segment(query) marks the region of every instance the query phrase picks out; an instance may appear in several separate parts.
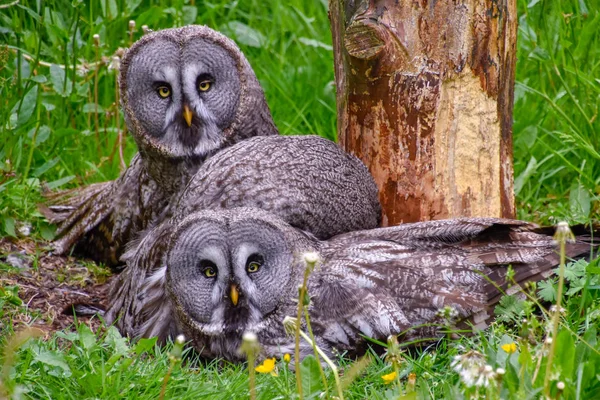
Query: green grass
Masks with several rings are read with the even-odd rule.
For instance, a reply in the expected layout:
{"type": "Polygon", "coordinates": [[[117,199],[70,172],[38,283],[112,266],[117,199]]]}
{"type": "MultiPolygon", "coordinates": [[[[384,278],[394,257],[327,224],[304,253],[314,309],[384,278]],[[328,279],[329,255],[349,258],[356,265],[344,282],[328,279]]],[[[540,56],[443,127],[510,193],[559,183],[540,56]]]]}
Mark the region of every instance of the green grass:
{"type": "Polygon", "coordinates": [[[600,212],[598,198],[600,183],[600,82],[600,7],[596,1],[519,1],[519,25],[517,73],[515,91],[514,132],[515,188],[520,218],[554,222],[559,220],[586,221],[591,217],[598,219],[600,212]]]}
{"type": "MultiPolygon", "coordinates": [[[[119,47],[129,46],[128,20],[137,21],[133,39],[140,37],[142,24],[157,29],[195,22],[213,27],[235,39],[246,54],[264,88],[277,126],[285,134],[314,133],[333,139],[335,135],[335,103],[331,41],[326,1],[196,1],[196,7],[190,7],[189,1],[107,0],[89,2],[49,0],[43,2],[27,1],[0,10],[0,192],[0,233],[16,237],[26,224],[32,224],[32,236],[38,239],[52,238],[52,230],[37,213],[41,187],[66,188],[115,178],[120,171],[116,117],[123,118],[115,103],[115,72],[104,63],[97,69],[98,113],[96,124],[94,87],[96,79],[94,62],[111,59],[119,47]],[[100,34],[100,47],[95,46],[91,35],[100,34]]],[[[546,1],[519,0],[519,37],[514,119],[514,155],[518,218],[548,223],[566,220],[579,223],[600,216],[598,193],[600,185],[600,3],[590,0],[546,1]]],[[[15,297],[15,289],[3,288],[0,294],[3,357],[3,390],[29,398],[159,398],[166,375],[166,398],[246,398],[248,379],[246,367],[217,362],[205,363],[186,358],[181,366],[177,361],[170,376],[169,347],[162,349],[145,340],[134,344],[119,337],[113,329],[93,334],[82,324],[75,333],[63,332],[44,340],[32,339],[11,353],[11,314],[27,311],[15,297]]],[[[539,398],[546,368],[542,355],[549,320],[532,301],[525,302],[508,297],[503,300],[497,325],[475,337],[440,341],[428,347],[403,354],[400,373],[405,391],[409,372],[416,374],[416,398],[467,398],[475,390],[466,388],[450,365],[455,356],[477,349],[492,367],[506,369],[499,394],[493,386],[478,393],[489,398],[539,398]],[[509,357],[500,345],[516,342],[519,351],[509,357]],[[528,331],[520,328],[525,318],[528,331]]],[[[563,323],[558,339],[561,350],[555,360],[552,397],[556,398],[556,381],[566,382],[561,398],[580,399],[600,397],[598,327],[600,318],[599,267],[580,263],[567,269],[568,287],[563,323]]],[[[372,362],[344,392],[347,399],[397,399],[397,386],[384,384],[380,377],[393,371],[389,363],[375,355],[372,362]]],[[[294,375],[279,361],[279,376],[258,375],[257,398],[293,398],[295,391],[294,375]]],[[[303,369],[308,394],[322,390],[314,364],[307,360],[303,369]]],[[[539,283],[542,298],[552,300],[556,282],[539,283]]],[[[128,137],[123,145],[124,161],[128,162],[137,149],[128,137]]],[[[341,359],[340,364],[347,372],[352,361],[341,359]]],[[[333,389],[333,377],[328,375],[328,386],[333,389]]]]}

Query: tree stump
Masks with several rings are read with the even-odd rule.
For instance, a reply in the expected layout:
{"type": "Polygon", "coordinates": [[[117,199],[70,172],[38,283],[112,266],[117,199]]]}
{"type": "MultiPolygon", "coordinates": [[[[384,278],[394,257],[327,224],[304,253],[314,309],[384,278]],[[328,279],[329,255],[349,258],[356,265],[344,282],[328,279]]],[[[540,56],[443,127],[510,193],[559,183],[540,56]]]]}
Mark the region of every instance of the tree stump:
{"type": "Polygon", "coordinates": [[[510,0],[331,0],[329,13],[334,45],[339,142],[348,151],[361,158],[371,171],[380,190],[384,225],[390,226],[405,222],[466,216],[514,217],[512,149],[512,116],[517,26],[516,3],[510,0]]]}

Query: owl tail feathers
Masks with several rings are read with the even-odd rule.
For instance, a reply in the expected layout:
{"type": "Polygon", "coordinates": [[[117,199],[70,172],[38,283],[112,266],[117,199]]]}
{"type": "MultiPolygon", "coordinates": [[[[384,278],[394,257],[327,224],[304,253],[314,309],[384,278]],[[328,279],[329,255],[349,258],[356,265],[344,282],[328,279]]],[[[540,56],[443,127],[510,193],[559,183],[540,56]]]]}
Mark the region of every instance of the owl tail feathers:
{"type": "MultiPolygon", "coordinates": [[[[527,256],[527,252],[533,250],[528,248],[515,249],[519,254],[520,260],[516,259],[510,265],[514,273],[511,279],[507,277],[508,268],[504,267],[494,268],[493,272],[486,276],[486,283],[483,289],[487,301],[486,308],[476,313],[470,318],[471,322],[476,329],[484,329],[491,323],[494,316],[494,310],[504,295],[513,295],[525,297],[526,285],[530,282],[537,282],[551,277],[559,266],[560,258],[558,244],[555,250],[547,253],[537,259],[527,256]]],[[[600,256],[600,225],[575,225],[570,228],[575,236],[575,242],[567,243],[565,249],[567,262],[581,260],[592,261],[600,256]]],[[[530,231],[551,238],[554,233],[554,227],[540,227],[530,231]]]]}
{"type": "Polygon", "coordinates": [[[114,181],[105,182],[92,184],[82,188],[58,192],[49,192],[43,193],[48,203],[37,205],[40,211],[49,222],[58,225],[55,238],[51,245],[57,254],[65,254],[87,233],[98,225],[111,214],[112,204],[109,199],[113,189],[114,181]]]}

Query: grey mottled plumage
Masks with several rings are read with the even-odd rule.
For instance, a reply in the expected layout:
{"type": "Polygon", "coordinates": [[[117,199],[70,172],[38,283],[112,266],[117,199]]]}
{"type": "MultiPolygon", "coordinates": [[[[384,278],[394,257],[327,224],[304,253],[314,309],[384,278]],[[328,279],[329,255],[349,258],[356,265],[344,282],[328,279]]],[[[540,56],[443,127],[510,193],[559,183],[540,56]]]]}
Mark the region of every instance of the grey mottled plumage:
{"type": "MultiPolygon", "coordinates": [[[[257,334],[265,358],[293,352],[294,340],[285,335],[282,323],[284,316],[296,316],[298,287],[301,283],[305,267],[302,255],[307,252],[317,252],[321,258],[308,283],[312,328],[319,345],[327,352],[338,351],[359,352],[365,343],[364,335],[384,341],[390,334],[405,333],[404,338],[435,337],[441,333],[434,327],[410,329],[421,325],[442,322],[438,312],[448,305],[457,311],[456,325],[471,321],[476,327],[485,327],[501,294],[499,288],[506,289],[505,275],[509,264],[514,268],[516,282],[538,280],[549,275],[559,261],[551,229],[521,221],[487,218],[473,218],[425,222],[342,234],[325,241],[320,241],[265,211],[249,208],[236,208],[227,210],[207,210],[177,215],[148,234],[130,256],[127,269],[121,278],[107,318],[111,321],[120,316],[117,325],[125,335],[146,337],[158,335],[162,340],[183,333],[202,355],[237,360],[244,358],[238,351],[243,332],[251,331],[257,334]]],[[[593,246],[581,235],[576,243],[566,245],[568,257],[588,257],[593,246]]],[[[302,356],[312,353],[312,349],[304,342],[301,351],[302,356]]]]}
{"type": "Polygon", "coordinates": [[[117,180],[91,185],[85,188],[52,196],[50,207],[42,209],[49,220],[60,224],[52,247],[59,253],[65,253],[75,245],[93,258],[111,265],[116,265],[126,243],[155,221],[169,203],[171,197],[183,187],[205,159],[219,149],[250,137],[277,134],[262,90],[248,62],[233,41],[204,26],[188,26],[182,28],[162,30],[144,36],[127,51],[121,63],[119,82],[121,99],[129,131],[135,139],[139,149],[130,166],[117,180]]]}
{"type": "Polygon", "coordinates": [[[107,320],[114,320],[123,308],[131,309],[130,318],[121,319],[117,323],[126,333],[146,329],[140,326],[145,317],[137,312],[139,306],[145,307],[146,301],[138,301],[138,296],[147,275],[160,267],[164,261],[163,254],[166,244],[165,238],[170,234],[174,222],[198,210],[243,207],[254,207],[266,210],[303,232],[303,235],[325,239],[344,232],[379,227],[381,213],[377,188],[366,167],[357,158],[342,151],[335,143],[316,136],[270,136],[252,138],[245,140],[219,152],[204,163],[179,196],[169,207],[167,215],[161,218],[162,222],[145,234],[143,239],[130,245],[131,250],[123,256],[127,263],[127,267],[118,278],[111,296],[112,302],[107,314],[107,320]],[[156,265],[146,269],[140,266],[146,263],[156,265]]]}
{"type": "Polygon", "coordinates": [[[179,201],[174,203],[173,208],[178,215],[185,215],[201,209],[245,207],[254,207],[270,211],[293,226],[307,231],[323,240],[340,233],[378,227],[381,213],[377,187],[366,166],[356,157],[346,153],[335,143],[317,136],[304,136],[275,136],[251,138],[221,151],[205,162],[179,197],[179,201]]]}

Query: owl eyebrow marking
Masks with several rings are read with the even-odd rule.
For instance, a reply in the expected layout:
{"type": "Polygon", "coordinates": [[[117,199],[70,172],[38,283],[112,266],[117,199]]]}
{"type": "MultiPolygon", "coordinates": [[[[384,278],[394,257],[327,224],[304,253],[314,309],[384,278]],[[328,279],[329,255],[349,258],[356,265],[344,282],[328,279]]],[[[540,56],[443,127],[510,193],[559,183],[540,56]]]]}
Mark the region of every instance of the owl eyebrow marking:
{"type": "Polygon", "coordinates": [[[177,82],[177,73],[176,69],[170,66],[164,66],[163,68],[157,71],[153,75],[153,80],[158,81],[169,83],[172,87],[176,86],[173,84],[177,82]]]}
{"type": "Polygon", "coordinates": [[[182,84],[184,93],[188,99],[194,99],[197,92],[196,84],[200,69],[199,65],[193,64],[191,65],[185,66],[181,72],[182,84]]]}

